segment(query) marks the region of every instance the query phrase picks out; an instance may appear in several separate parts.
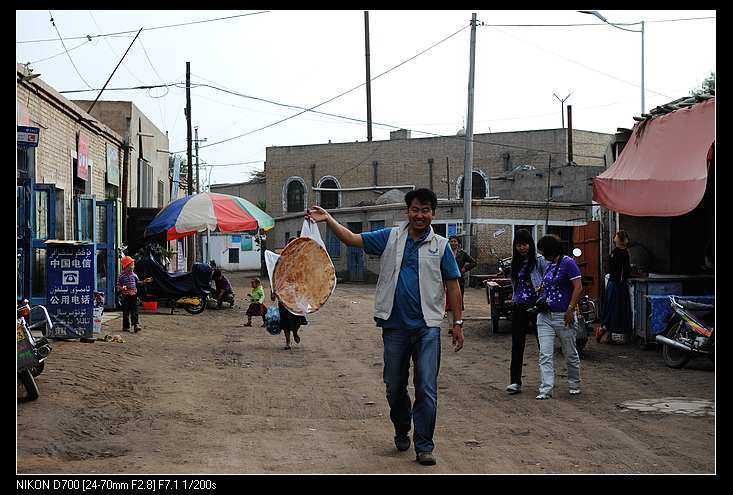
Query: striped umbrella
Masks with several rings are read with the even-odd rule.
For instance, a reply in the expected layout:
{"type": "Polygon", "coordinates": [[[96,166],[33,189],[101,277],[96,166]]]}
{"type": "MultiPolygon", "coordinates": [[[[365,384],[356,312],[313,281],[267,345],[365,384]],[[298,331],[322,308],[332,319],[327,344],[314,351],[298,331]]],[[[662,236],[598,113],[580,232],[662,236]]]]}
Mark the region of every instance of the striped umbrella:
{"type": "Polygon", "coordinates": [[[165,232],[168,240],[186,237],[201,231],[235,232],[252,231],[259,229],[267,231],[274,227],[274,219],[252,203],[240,197],[217,193],[206,192],[183,197],[167,205],[152,221],[145,230],[145,237],[165,232]]]}

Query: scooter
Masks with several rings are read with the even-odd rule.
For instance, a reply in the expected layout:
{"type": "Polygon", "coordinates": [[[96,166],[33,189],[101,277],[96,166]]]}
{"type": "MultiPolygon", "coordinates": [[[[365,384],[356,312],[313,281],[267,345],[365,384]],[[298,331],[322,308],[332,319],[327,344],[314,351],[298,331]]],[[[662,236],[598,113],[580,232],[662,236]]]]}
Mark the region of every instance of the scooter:
{"type": "Polygon", "coordinates": [[[52,349],[46,337],[53,327],[50,317],[45,307],[40,305],[31,308],[27,299],[23,301],[17,309],[17,323],[16,327],[17,349],[17,374],[19,382],[23,384],[27,394],[26,400],[34,400],[38,398],[40,392],[34,378],[41,374],[45,365],[45,361],[52,349]],[[33,310],[39,310],[42,314],[43,318],[37,322],[29,325],[28,321],[33,310]],[[42,336],[34,337],[32,330],[41,327],[42,336]]]}
{"type": "Polygon", "coordinates": [[[656,337],[656,341],[662,345],[662,354],[666,365],[673,368],[682,368],[692,358],[698,356],[707,356],[714,361],[714,332],[715,306],[686,300],[677,296],[669,296],[670,304],[674,312],[671,317],[664,332],[656,337]]]}
{"type": "Polygon", "coordinates": [[[211,290],[210,286],[213,272],[209,264],[201,263],[194,263],[191,272],[171,274],[153,257],[152,250],[147,249],[144,256],[136,265],[136,272],[141,280],[150,277],[154,280],[152,282],[140,284],[137,295],[142,302],[164,302],[170,305],[172,314],[174,309],[179,305],[190,314],[201,314],[206,308],[206,302],[211,290]]]}

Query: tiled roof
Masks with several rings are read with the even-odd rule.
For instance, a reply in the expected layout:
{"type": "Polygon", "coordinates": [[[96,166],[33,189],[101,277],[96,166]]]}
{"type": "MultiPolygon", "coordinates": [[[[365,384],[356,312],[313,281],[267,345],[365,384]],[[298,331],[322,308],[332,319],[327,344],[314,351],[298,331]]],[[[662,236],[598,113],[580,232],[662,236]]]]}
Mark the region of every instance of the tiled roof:
{"type": "Polygon", "coordinates": [[[715,97],[715,92],[713,91],[710,93],[705,93],[693,96],[683,97],[668,103],[656,107],[640,117],[634,116],[633,119],[638,122],[641,122],[654,119],[659,116],[667,114],[683,108],[686,108],[715,97]]]}

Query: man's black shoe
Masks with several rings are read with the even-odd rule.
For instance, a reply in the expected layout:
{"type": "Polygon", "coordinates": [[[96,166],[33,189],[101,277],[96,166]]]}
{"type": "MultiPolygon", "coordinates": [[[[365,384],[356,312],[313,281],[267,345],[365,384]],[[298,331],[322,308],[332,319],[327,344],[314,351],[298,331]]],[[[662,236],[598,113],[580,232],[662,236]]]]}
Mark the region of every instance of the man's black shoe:
{"type": "Polygon", "coordinates": [[[410,448],[411,442],[409,436],[405,435],[400,437],[399,435],[394,437],[395,447],[400,451],[406,451],[410,448]]]}
{"type": "Polygon", "coordinates": [[[436,460],[432,452],[417,452],[416,456],[416,460],[422,465],[430,466],[436,464],[436,460]]]}

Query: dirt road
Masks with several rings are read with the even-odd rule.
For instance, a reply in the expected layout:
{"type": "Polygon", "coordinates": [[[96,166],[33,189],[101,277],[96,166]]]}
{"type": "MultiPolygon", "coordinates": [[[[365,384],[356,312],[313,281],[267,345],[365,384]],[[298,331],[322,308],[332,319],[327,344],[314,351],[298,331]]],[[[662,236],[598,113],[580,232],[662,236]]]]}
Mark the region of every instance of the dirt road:
{"type": "MultiPolygon", "coordinates": [[[[323,309],[310,317],[300,345],[284,351],[284,336],[271,337],[257,322],[252,328],[244,328],[246,273],[229,274],[239,303],[233,310],[208,310],[199,316],[160,308],[157,314],[141,313],[142,333],[122,333],[120,318],[106,323],[101,334],[121,334],[126,343],[56,342],[44,372],[38,379],[41,397],[35,402],[17,402],[17,471],[23,473],[714,473],[714,416],[645,412],[618,407],[624,401],[676,397],[713,399],[715,374],[709,361],[695,361],[680,371],[665,367],[658,352],[590,343],[581,365],[582,395],[568,396],[562,357],[556,356],[557,387],[552,401],[535,401],[539,378],[537,350],[530,335],[525,356],[524,393],[506,396],[511,340],[509,333],[489,334],[489,320],[467,321],[465,349],[454,354],[447,333],[443,334],[436,444],[437,466],[425,467],[414,462],[414,451],[397,452],[392,443],[393,432],[382,380],[382,345],[380,332],[372,323],[374,286],[341,284],[323,309]]],[[[467,289],[466,315],[488,316],[484,290],[467,289]]]]}

